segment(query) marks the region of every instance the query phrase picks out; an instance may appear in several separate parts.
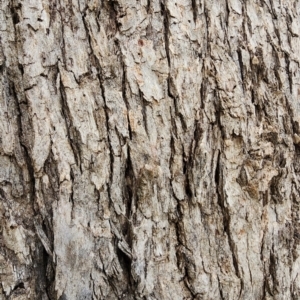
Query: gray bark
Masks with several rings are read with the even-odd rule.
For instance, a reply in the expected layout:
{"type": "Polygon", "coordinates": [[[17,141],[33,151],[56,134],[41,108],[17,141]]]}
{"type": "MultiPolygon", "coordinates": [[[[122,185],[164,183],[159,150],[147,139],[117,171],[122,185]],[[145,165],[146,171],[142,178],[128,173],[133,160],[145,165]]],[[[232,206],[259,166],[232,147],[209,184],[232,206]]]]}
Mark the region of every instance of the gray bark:
{"type": "Polygon", "coordinates": [[[114,0],[50,0],[0,0],[0,223],[0,299],[58,299],[62,300],[85,299],[221,299],[300,299],[300,219],[299,215],[300,169],[300,110],[299,106],[300,84],[299,60],[300,56],[300,2],[296,0],[217,0],[114,0]]]}

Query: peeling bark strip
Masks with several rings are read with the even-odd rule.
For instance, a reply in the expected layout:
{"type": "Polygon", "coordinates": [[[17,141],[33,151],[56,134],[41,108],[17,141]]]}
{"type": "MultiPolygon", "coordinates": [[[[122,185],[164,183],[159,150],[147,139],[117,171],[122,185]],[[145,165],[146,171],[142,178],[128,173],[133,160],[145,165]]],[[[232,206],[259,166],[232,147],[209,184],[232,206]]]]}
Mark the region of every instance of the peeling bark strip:
{"type": "Polygon", "coordinates": [[[155,0],[41,1],[1,0],[0,5],[0,188],[0,299],[58,299],[62,300],[85,299],[157,299],[246,299],[300,299],[300,146],[299,70],[300,44],[300,2],[292,0],[241,1],[237,0],[155,0]]]}

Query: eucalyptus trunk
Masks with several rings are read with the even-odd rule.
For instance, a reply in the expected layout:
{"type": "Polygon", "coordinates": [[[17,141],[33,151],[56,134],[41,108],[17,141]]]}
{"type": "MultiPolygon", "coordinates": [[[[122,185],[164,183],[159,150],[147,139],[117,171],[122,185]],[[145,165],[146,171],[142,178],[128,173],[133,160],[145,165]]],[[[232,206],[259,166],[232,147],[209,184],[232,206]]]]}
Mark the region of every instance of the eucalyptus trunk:
{"type": "Polygon", "coordinates": [[[114,0],[0,0],[0,163],[0,299],[84,300],[117,299],[140,300],[211,299],[216,300],[261,299],[265,300],[300,299],[300,109],[299,105],[300,85],[300,2],[296,0],[114,0]]]}

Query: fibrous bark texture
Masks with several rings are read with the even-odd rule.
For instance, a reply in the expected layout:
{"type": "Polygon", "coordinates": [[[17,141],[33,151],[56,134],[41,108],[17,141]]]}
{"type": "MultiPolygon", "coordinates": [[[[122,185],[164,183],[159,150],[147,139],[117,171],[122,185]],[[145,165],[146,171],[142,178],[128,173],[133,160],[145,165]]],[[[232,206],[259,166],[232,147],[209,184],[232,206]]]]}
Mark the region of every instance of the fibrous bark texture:
{"type": "Polygon", "coordinates": [[[300,157],[300,66],[300,1],[293,0],[0,0],[0,152],[0,299],[82,300],[101,299],[155,300],[196,299],[232,300],[245,299],[300,299],[300,157]]]}

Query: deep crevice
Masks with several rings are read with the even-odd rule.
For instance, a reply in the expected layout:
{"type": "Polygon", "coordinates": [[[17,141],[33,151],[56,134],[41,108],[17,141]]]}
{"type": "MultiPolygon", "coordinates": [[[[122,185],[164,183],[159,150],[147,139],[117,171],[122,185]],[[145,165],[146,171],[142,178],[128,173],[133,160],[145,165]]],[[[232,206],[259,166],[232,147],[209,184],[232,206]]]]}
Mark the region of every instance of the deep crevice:
{"type": "Polygon", "coordinates": [[[136,182],[135,178],[131,159],[129,146],[127,146],[127,157],[125,169],[125,188],[124,195],[126,210],[126,217],[129,219],[131,216],[133,202],[134,196],[135,191],[132,188],[136,186],[136,182]]]}
{"type": "Polygon", "coordinates": [[[245,89],[244,76],[244,69],[242,55],[242,50],[239,48],[237,51],[239,64],[240,68],[240,72],[242,83],[243,90],[245,89]]]}
{"type": "Polygon", "coordinates": [[[73,125],[71,113],[67,102],[67,96],[62,82],[61,80],[59,86],[61,98],[62,114],[64,118],[66,125],[68,140],[70,141],[70,145],[73,152],[76,163],[82,173],[81,164],[81,149],[80,145],[82,144],[81,141],[80,133],[77,128],[73,125]]]}
{"type": "Polygon", "coordinates": [[[198,10],[196,0],[191,0],[192,4],[193,18],[195,24],[197,20],[198,10]]]}
{"type": "Polygon", "coordinates": [[[241,279],[241,291],[242,293],[243,285],[243,281],[239,271],[238,264],[238,260],[236,256],[236,251],[234,242],[232,239],[230,229],[230,213],[228,209],[225,205],[225,196],[223,193],[224,188],[223,185],[223,176],[221,162],[221,156],[220,151],[218,151],[217,166],[216,164],[215,174],[214,179],[215,177],[215,181],[217,192],[217,201],[221,211],[223,219],[223,224],[224,232],[226,232],[230,249],[232,254],[232,258],[233,264],[235,271],[236,276],[241,279]]]}
{"type": "Polygon", "coordinates": [[[129,116],[129,112],[130,108],[129,103],[128,101],[126,92],[127,92],[126,82],[126,78],[127,76],[125,64],[122,59],[122,68],[123,72],[122,81],[122,97],[126,107],[127,111],[127,119],[128,125],[129,137],[131,141],[132,139],[132,133],[129,116]]]}

